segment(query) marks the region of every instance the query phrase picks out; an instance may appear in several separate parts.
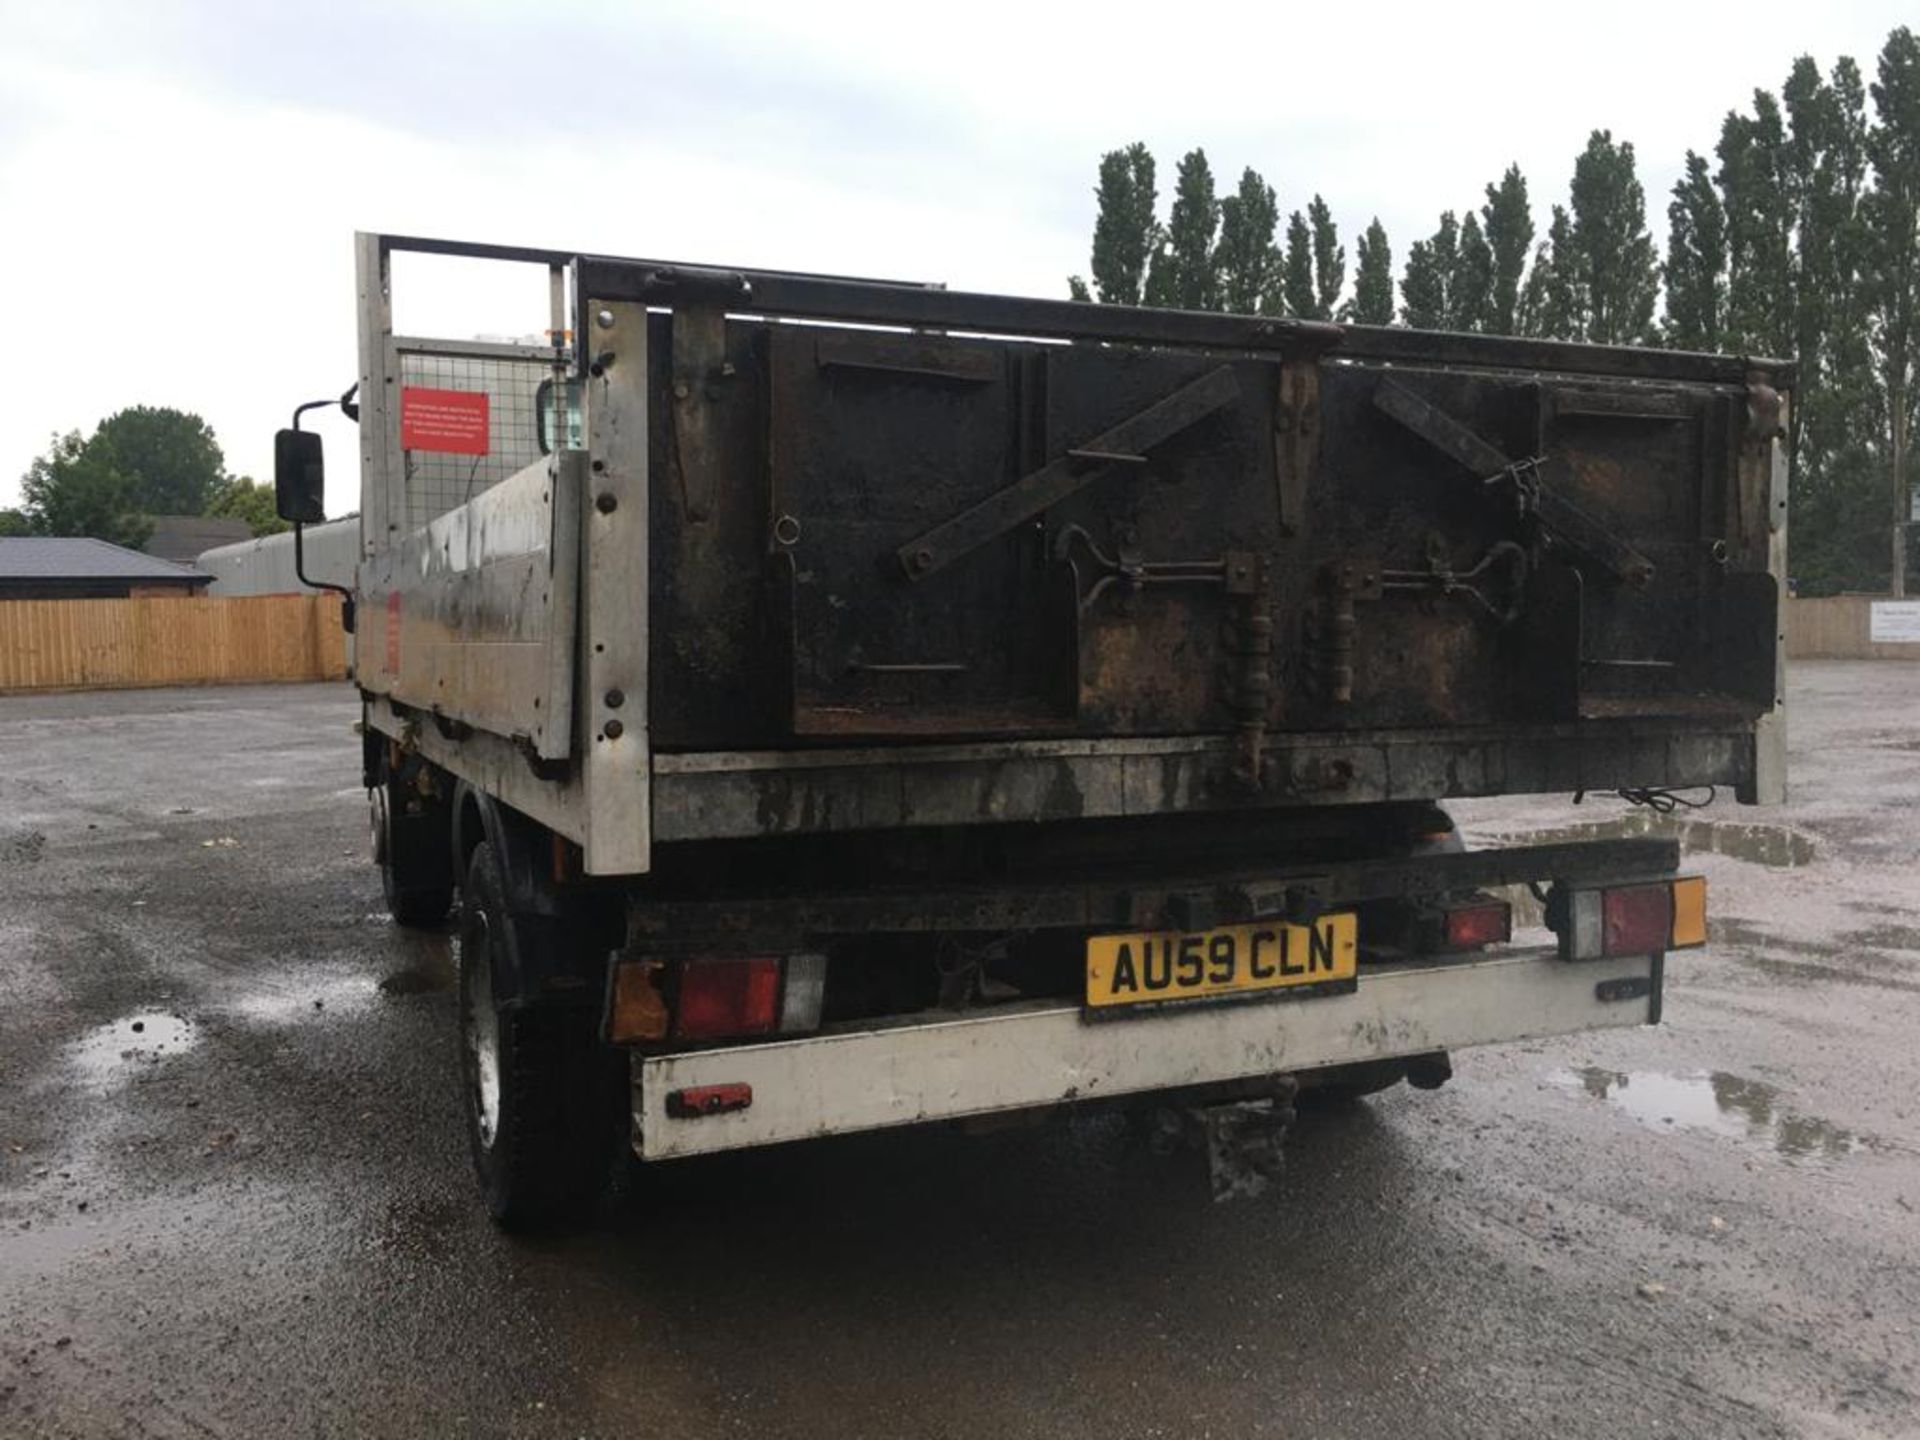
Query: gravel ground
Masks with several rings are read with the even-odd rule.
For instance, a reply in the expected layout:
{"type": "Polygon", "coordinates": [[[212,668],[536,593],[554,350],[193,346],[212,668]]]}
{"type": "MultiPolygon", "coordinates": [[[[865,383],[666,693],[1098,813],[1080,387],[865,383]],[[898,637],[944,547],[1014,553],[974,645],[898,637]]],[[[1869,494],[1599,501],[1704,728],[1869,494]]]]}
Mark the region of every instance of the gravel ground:
{"type": "MultiPolygon", "coordinates": [[[[942,1130],[859,1137],[667,1167],[592,1230],[531,1242],[497,1235],[477,1211],[458,1118],[449,943],[387,924],[364,849],[352,695],[341,687],[283,687],[0,698],[0,1435],[23,1435],[1307,1436],[1920,1435],[1920,819],[1920,666],[1833,663],[1801,665],[1792,680],[1794,801],[1782,811],[1719,806],[1677,822],[1713,888],[1714,946],[1671,963],[1666,1025],[1462,1054],[1453,1084],[1303,1121],[1278,1190],[1261,1202],[1211,1206],[1198,1168],[1145,1155],[1109,1117],[977,1138],[942,1130]]],[[[1556,800],[1460,806],[1473,837],[1643,823],[1616,803],[1556,800]]]]}

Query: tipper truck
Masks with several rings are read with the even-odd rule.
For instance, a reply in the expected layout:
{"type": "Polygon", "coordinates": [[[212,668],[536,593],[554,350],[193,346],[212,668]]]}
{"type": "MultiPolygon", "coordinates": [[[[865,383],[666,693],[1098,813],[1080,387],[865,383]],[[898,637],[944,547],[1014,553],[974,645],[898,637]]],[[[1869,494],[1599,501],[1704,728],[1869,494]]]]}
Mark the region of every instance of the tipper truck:
{"type": "MultiPolygon", "coordinates": [[[[1443,1082],[1460,1047],[1660,1020],[1667,957],[1706,941],[1706,892],[1671,840],[1645,836],[1465,848],[1443,806],[1454,797],[1718,787],[1745,804],[1784,794],[1781,618],[1788,362],[975,294],[926,285],[364,234],[357,238],[359,379],[338,403],[359,422],[361,551],[349,597],[375,855],[395,921],[443,927],[457,906],[461,1091],[484,1203],[502,1224],[547,1223],[592,1203],[615,1151],[647,1163],[886,1127],[1123,1105],[1156,1141],[1201,1149],[1219,1195],[1260,1187],[1297,1100],[1443,1082]],[[395,330],[395,287],[426,255],[533,277],[549,329],[518,341],[435,338],[395,330]]],[[[280,510],[302,525],[323,518],[321,439],[296,415],[275,446],[280,510]]]]}

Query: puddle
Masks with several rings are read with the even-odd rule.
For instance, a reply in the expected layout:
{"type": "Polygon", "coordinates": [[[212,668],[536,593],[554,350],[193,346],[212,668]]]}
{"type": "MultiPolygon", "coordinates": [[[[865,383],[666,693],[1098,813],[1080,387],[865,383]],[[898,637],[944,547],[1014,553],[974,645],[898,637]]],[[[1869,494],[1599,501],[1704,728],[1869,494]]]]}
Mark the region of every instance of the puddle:
{"type": "Polygon", "coordinates": [[[1597,839],[1653,837],[1677,839],[1688,852],[1719,854],[1765,866],[1790,868],[1807,865],[1815,858],[1816,846],[1812,837],[1782,825],[1703,818],[1636,810],[1604,819],[1506,837],[1538,843],[1566,842],[1597,839]]]}
{"type": "Polygon", "coordinates": [[[190,1022],[178,1016],[161,1012],[143,1012],[128,1016],[89,1031],[73,1043],[69,1052],[75,1068],[91,1081],[104,1084],[128,1078],[142,1068],[192,1048],[198,1039],[190,1022]]]}
{"type": "Polygon", "coordinates": [[[1598,1067],[1554,1071],[1552,1082],[1602,1100],[1648,1128],[1666,1131],[1679,1128],[1701,1130],[1739,1141],[1765,1145],[1786,1158],[1830,1160],[1884,1148],[1878,1140],[1796,1112],[1785,1106],[1776,1086],[1725,1072],[1668,1073],[1651,1071],[1620,1072],[1598,1067]]]}
{"type": "Polygon", "coordinates": [[[237,996],[226,1008],[250,1020],[272,1024],[285,1024],[322,1018],[329,1014],[354,1013],[370,1007],[378,992],[375,979],[364,975],[348,975],[307,981],[283,980],[268,988],[237,996]]]}
{"type": "Polygon", "coordinates": [[[455,972],[451,946],[446,937],[424,936],[400,948],[405,951],[392,971],[377,977],[363,972],[322,974],[277,979],[272,984],[235,997],[226,1008],[249,1020],[270,1024],[291,1024],[367,1012],[380,1000],[444,992],[453,988],[455,972]]]}

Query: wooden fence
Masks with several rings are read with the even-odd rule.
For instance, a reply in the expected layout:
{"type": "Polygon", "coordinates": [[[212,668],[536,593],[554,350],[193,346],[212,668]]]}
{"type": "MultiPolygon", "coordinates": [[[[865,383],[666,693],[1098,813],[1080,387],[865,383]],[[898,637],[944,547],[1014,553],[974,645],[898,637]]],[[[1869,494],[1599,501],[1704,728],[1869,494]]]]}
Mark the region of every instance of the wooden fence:
{"type": "Polygon", "coordinates": [[[1844,595],[1835,597],[1792,599],[1785,602],[1785,632],[1789,659],[1833,658],[1920,660],[1920,643],[1873,642],[1872,638],[1872,608],[1875,600],[1886,601],[1884,596],[1844,595]]]}
{"type": "Polygon", "coordinates": [[[344,679],[347,671],[339,598],[331,594],[283,594],[239,597],[138,597],[122,599],[0,600],[0,694],[9,691],[344,679]]]}

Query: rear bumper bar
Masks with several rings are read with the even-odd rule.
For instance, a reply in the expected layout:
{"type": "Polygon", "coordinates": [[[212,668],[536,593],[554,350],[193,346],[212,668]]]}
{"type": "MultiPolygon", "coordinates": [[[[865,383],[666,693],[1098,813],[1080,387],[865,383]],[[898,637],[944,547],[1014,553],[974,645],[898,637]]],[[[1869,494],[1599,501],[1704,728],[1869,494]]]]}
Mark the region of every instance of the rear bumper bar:
{"type": "Polygon", "coordinates": [[[728,894],[725,898],[687,901],[636,890],[627,915],[630,944],[636,951],[684,947],[691,936],[720,943],[768,938],[777,945],[795,935],[823,936],[877,932],[915,933],[1021,929],[1201,929],[1278,915],[1301,924],[1328,910],[1373,901],[1533,883],[1613,882],[1670,875],[1679,867],[1679,844],[1669,838],[1620,838],[1546,843],[1300,867],[1275,866],[1240,875],[1128,881],[1018,882],[954,888],[838,892],[814,889],[790,895],[728,894]]]}
{"type": "Polygon", "coordinates": [[[643,1159],[665,1159],[901,1125],[1082,1101],[1586,1030],[1647,1023],[1659,1017],[1662,958],[1642,956],[1578,963],[1563,961],[1551,949],[1526,949],[1493,958],[1363,973],[1352,994],[1240,1002],[1089,1021],[1078,1006],[1050,1002],[952,1018],[632,1060],[634,1147],[643,1159]],[[750,1086],[751,1101],[740,1108],[693,1114],[669,1097],[691,1089],[750,1086]]]}

